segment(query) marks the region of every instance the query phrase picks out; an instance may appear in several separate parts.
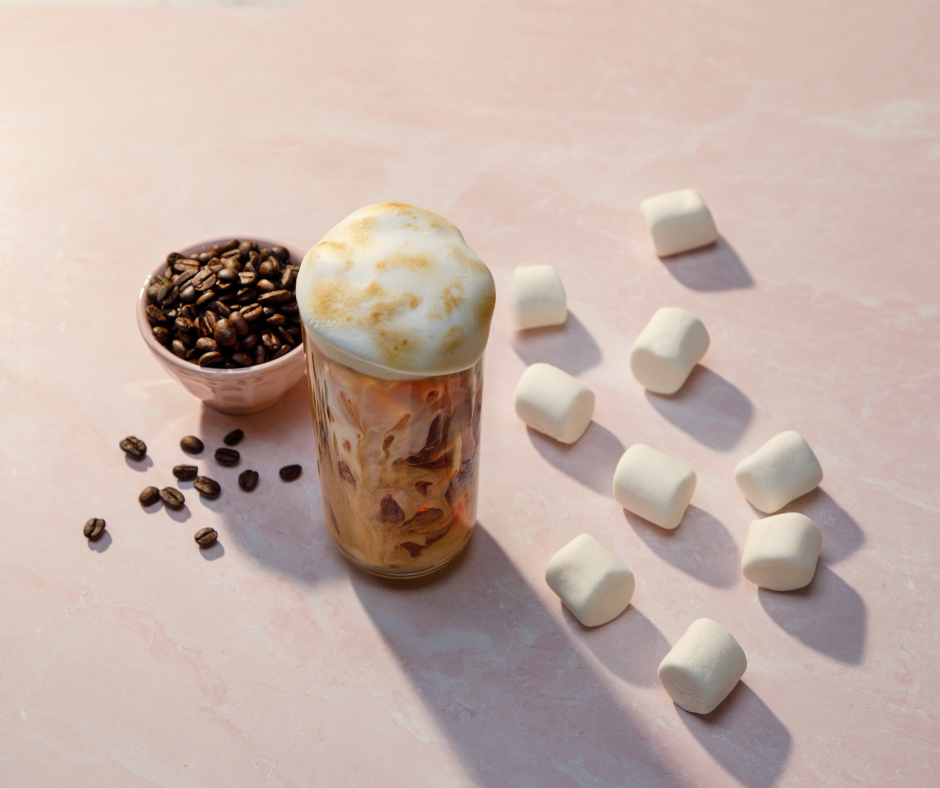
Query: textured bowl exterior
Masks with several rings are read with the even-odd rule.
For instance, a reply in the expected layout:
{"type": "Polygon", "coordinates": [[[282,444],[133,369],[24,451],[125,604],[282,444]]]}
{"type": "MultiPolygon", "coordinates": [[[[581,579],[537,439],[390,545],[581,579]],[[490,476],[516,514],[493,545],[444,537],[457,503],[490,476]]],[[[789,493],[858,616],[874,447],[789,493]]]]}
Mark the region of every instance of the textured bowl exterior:
{"type": "MultiPolygon", "coordinates": [[[[146,292],[151,279],[166,269],[166,262],[161,262],[147,276],[138,295],[137,310],[138,327],[148,348],[163,369],[193,395],[215,410],[230,414],[247,414],[259,412],[274,404],[305,375],[304,353],[302,343],[284,357],[258,366],[241,369],[219,369],[205,368],[179,358],[161,345],[154,339],[146,313],[147,299],[146,292]]],[[[303,259],[304,251],[284,243],[246,234],[243,239],[256,241],[262,247],[282,246],[288,249],[295,264],[303,259]]],[[[238,235],[233,235],[203,241],[177,250],[185,256],[203,252],[238,235]]]]}

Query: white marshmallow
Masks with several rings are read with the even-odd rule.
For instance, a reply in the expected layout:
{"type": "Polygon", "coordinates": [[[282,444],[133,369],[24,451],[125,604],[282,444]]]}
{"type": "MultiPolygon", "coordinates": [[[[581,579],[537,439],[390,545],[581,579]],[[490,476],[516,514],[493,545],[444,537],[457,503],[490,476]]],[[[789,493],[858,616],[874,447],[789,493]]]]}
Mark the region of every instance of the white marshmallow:
{"type": "Polygon", "coordinates": [[[644,200],[641,204],[641,210],[658,256],[665,257],[698,248],[717,241],[718,233],[713,218],[701,195],[694,189],[689,188],[664,194],[644,200]]]}
{"type": "Polygon", "coordinates": [[[806,587],[813,579],[822,544],[822,532],[810,518],[798,513],[783,513],[753,522],[750,527],[742,559],[742,572],[745,578],[759,587],[776,591],[788,591],[806,587]]]}
{"type": "Polygon", "coordinates": [[[779,434],[737,465],[734,473],[735,481],[750,503],[764,513],[776,512],[791,501],[815,489],[823,480],[823,472],[818,460],[806,441],[798,432],[790,430],[779,434]]]}
{"type": "Polygon", "coordinates": [[[586,626],[598,626],[616,618],[630,603],[635,589],[635,579],[630,570],[608,549],[592,536],[581,534],[556,553],[549,562],[545,576],[548,585],[582,624],[586,626]]]}
{"type": "Polygon", "coordinates": [[[515,392],[515,409],[518,416],[531,427],[563,443],[570,444],[578,440],[587,428],[591,420],[595,404],[595,395],[586,385],[567,373],[547,363],[536,363],[526,369],[520,379],[515,392]]]}
{"type": "Polygon", "coordinates": [[[731,691],[746,671],[747,661],[744,651],[731,634],[723,627],[711,619],[703,618],[694,621],[660,664],[658,674],[663,687],[675,703],[686,711],[699,714],[707,714],[714,710],[731,691]]]}
{"type": "Polygon", "coordinates": [[[512,303],[517,323],[522,330],[563,324],[567,317],[566,297],[562,281],[556,270],[551,265],[535,265],[516,268],[513,278],[512,303]]]}
{"type": "Polygon", "coordinates": [[[623,454],[616,468],[613,483],[613,495],[616,501],[628,510],[665,529],[674,529],[679,525],[693,495],[697,480],[694,469],[663,453],[642,444],[634,444],[623,454]]]}
{"type": "Polygon", "coordinates": [[[663,307],[654,314],[633,345],[630,356],[631,369],[636,380],[648,390],[661,394],[673,394],[684,384],[692,370],[705,354],[710,344],[709,335],[702,321],[689,311],[675,307],[663,307]]]}

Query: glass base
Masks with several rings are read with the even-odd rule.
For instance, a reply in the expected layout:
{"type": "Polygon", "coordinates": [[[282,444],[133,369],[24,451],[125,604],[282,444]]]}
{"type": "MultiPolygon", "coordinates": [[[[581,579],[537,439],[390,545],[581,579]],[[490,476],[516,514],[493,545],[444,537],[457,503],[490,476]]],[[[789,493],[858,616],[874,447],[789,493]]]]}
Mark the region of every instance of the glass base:
{"type": "Polygon", "coordinates": [[[405,580],[423,577],[433,573],[444,567],[461,554],[468,544],[474,529],[470,529],[466,538],[456,551],[440,562],[431,566],[412,570],[405,568],[398,570],[369,565],[362,562],[353,556],[331,535],[333,545],[343,557],[347,561],[357,568],[367,573],[380,578],[405,580]]]}

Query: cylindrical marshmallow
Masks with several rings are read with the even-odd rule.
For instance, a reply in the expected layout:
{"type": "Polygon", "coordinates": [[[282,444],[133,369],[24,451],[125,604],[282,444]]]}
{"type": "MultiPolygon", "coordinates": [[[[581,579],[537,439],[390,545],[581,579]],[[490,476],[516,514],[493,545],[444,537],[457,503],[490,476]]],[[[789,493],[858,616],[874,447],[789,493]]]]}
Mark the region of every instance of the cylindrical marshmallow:
{"type": "Polygon", "coordinates": [[[776,591],[789,591],[805,587],[813,580],[822,544],[822,532],[810,518],[798,513],[784,513],[756,521],[751,524],[742,557],[742,572],[745,578],[759,587],[776,591]]]}
{"type": "Polygon", "coordinates": [[[549,562],[545,576],[546,582],[568,608],[583,625],[593,627],[609,622],[618,616],[630,603],[635,587],[635,579],[630,570],[608,549],[592,536],[581,534],[556,553],[549,562]]]}
{"type": "Polygon", "coordinates": [[[660,664],[658,674],[663,687],[675,703],[686,711],[699,714],[707,714],[714,710],[731,691],[746,671],[747,661],[744,651],[731,634],[723,627],[711,619],[703,618],[694,621],[660,664]]]}
{"type": "Polygon", "coordinates": [[[517,268],[514,273],[512,291],[512,304],[518,326],[523,329],[557,325],[564,323],[567,317],[566,297],[562,281],[556,270],[551,265],[534,265],[517,268]]]}
{"type": "Polygon", "coordinates": [[[717,229],[711,213],[700,194],[694,189],[689,188],[664,194],[644,200],[641,204],[641,210],[657,254],[662,257],[676,254],[698,248],[717,241],[718,236],[717,229]]]}
{"type": "Polygon", "coordinates": [[[823,480],[823,472],[819,462],[806,440],[797,432],[790,430],[777,435],[751,455],[740,462],[734,472],[735,481],[750,503],[763,513],[773,513],[797,498],[815,489],[823,480]]]}
{"type": "Polygon", "coordinates": [[[661,394],[673,394],[683,385],[694,367],[706,353],[710,342],[709,335],[702,321],[689,311],[674,306],[658,309],[632,346],[630,358],[631,369],[636,380],[648,390],[661,394]]]}
{"type": "Polygon", "coordinates": [[[595,395],[586,385],[567,373],[547,363],[536,363],[526,369],[520,379],[515,392],[515,409],[518,416],[532,428],[566,444],[573,443],[579,439],[591,421],[595,404],[595,395]]]}
{"type": "Polygon", "coordinates": [[[679,525],[694,493],[697,480],[694,470],[689,466],[644,444],[635,444],[626,450],[616,467],[613,483],[613,495],[616,501],[626,509],[663,528],[674,529],[679,525]]]}

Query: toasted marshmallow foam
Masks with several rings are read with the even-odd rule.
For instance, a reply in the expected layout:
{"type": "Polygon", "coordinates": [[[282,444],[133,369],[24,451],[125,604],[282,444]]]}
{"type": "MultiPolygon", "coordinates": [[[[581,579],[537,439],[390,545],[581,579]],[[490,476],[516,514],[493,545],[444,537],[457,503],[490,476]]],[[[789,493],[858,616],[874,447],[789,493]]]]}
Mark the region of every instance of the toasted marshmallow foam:
{"type": "Polygon", "coordinates": [[[388,379],[408,379],[453,373],[472,367],[484,353],[495,303],[495,285],[489,269],[466,243],[458,228],[441,216],[414,206],[396,203],[382,203],[361,208],[334,227],[305,256],[296,283],[297,300],[307,335],[329,357],[366,374],[388,379]]]}

